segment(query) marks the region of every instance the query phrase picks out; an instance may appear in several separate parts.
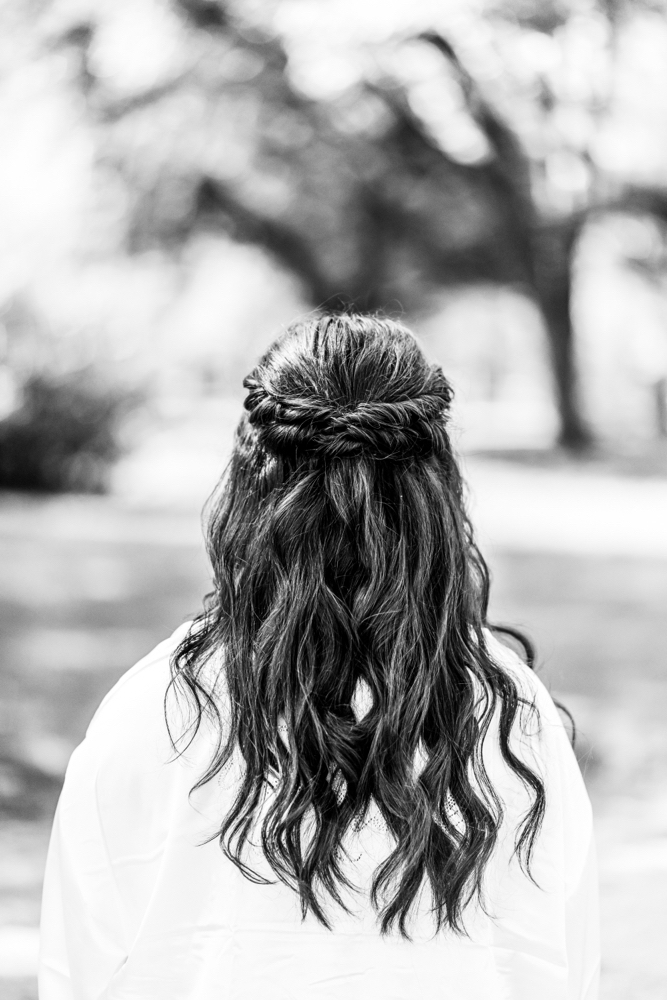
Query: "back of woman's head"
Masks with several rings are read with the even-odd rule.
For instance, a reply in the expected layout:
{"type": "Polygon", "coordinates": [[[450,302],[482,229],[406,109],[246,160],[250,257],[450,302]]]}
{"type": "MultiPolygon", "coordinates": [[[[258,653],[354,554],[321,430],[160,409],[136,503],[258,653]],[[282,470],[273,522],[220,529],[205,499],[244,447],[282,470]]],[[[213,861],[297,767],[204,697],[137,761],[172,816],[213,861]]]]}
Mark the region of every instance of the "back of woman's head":
{"type": "Polygon", "coordinates": [[[522,701],[514,681],[489,656],[485,635],[488,576],[464,508],[461,477],[446,430],[452,391],[440,368],[428,363],[412,334],[394,322],[367,316],[320,316],[288,328],[245,381],[247,395],[231,461],[210,509],[208,541],[216,586],[205,611],[177,652],[173,671],[193,697],[199,717],[208,710],[220,728],[220,746],[201,784],[215,777],[237,748],[244,760],[243,779],[230,812],[221,819],[220,839],[226,855],[252,878],[241,857],[261,808],[261,846],[276,876],[300,894],[304,917],[309,910],[328,927],[322,892],[345,906],[339,889],[350,886],[343,863],[345,833],[364,819],[373,800],[393,837],[394,850],[375,873],[371,895],[385,933],[397,922],[402,935],[425,878],[430,882],[437,925],[461,929],[463,908],[481,889],[484,869],[494,848],[502,818],[502,804],[486,772],[479,747],[498,708],[500,749],[506,763],[533,792],[533,806],[516,835],[519,859],[528,862],[545,803],[542,782],[512,753],[508,737],[522,701]],[[213,688],[204,682],[202,666],[221,650],[230,717],[224,724],[213,688]],[[370,705],[362,716],[355,699],[362,687],[370,705]]]}

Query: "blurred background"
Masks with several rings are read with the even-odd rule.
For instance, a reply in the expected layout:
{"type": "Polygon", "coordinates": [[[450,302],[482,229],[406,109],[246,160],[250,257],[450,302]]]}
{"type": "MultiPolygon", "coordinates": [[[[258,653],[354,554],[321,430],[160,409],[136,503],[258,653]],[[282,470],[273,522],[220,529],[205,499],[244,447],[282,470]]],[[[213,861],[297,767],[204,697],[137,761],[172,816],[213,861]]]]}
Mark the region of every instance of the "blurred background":
{"type": "Polygon", "coordinates": [[[659,1000],[667,995],[667,412],[667,5],[664,0],[99,0],[5,0],[0,9],[0,899],[0,995],[7,1000],[34,1000],[39,895],[50,826],[65,766],[100,699],[122,673],[198,608],[210,581],[201,539],[199,511],[224,466],[242,397],[241,378],[285,324],[319,306],[382,311],[411,325],[454,383],[458,395],[452,430],[469,481],[471,510],[494,577],[492,617],[521,626],[537,641],[541,677],[574,712],[580,731],[578,755],[596,810],[605,939],[602,1000],[659,1000]]]}

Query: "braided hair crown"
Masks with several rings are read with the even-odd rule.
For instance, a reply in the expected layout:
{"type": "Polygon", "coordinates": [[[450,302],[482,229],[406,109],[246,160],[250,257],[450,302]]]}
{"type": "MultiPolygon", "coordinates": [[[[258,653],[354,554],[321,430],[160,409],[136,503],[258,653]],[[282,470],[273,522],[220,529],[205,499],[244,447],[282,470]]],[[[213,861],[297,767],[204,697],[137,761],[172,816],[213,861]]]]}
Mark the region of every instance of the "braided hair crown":
{"type": "Polygon", "coordinates": [[[243,405],[248,412],[247,420],[261,445],[268,453],[284,458],[303,457],[329,459],[360,457],[400,460],[429,457],[447,450],[446,422],[453,390],[438,366],[428,364],[412,334],[396,322],[373,317],[344,314],[320,316],[288,328],[243,383],[248,392],[243,405]]]}

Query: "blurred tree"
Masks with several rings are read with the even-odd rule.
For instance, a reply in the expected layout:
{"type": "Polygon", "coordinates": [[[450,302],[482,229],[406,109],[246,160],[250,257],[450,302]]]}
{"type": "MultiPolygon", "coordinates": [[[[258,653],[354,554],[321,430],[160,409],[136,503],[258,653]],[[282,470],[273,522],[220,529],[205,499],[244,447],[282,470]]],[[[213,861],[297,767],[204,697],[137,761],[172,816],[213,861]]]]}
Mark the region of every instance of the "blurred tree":
{"type": "MultiPolygon", "coordinates": [[[[596,163],[591,141],[595,123],[607,113],[611,93],[597,84],[586,92],[560,94],[553,73],[539,73],[531,82],[533,104],[543,142],[530,146],[489,98],[446,35],[431,30],[388,47],[394,64],[379,71],[362,70],[350,84],[316,96],[300,85],[284,40],[252,6],[252,19],[230,0],[173,0],[168,30],[178,40],[177,53],[145,86],[114,86],[92,22],[74,26],[66,38],[78,53],[80,86],[102,129],[103,163],[121,173],[131,197],[128,249],[135,252],[158,246],[179,250],[194,232],[206,229],[229,231],[237,240],[258,244],[301,280],[311,303],[332,308],[424,310],[432,292],[445,286],[489,282],[514,286],[533,298],[543,315],[548,335],[561,422],[560,443],[577,450],[591,442],[579,407],[570,308],[573,252],[589,214],[613,208],[667,216],[667,194],[659,187],[628,185],[615,190],[596,163]],[[550,138],[557,115],[574,108],[586,121],[578,144],[550,138]],[[566,184],[550,182],[554,175],[569,177],[566,184]]],[[[508,0],[489,5],[488,17],[512,22],[514,29],[547,38],[566,30],[578,8],[556,0],[508,0]]],[[[607,27],[601,46],[611,53],[623,10],[623,0],[605,0],[597,13],[607,27]]]]}

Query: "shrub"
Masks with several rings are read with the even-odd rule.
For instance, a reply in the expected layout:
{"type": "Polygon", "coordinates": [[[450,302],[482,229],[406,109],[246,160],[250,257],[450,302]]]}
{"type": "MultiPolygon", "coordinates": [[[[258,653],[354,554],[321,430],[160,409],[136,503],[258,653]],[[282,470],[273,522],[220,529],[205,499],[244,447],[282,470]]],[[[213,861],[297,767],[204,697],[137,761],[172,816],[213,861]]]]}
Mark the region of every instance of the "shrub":
{"type": "Polygon", "coordinates": [[[105,492],[110,468],[119,455],[118,427],[120,418],[136,401],[129,392],[102,385],[90,371],[63,374],[32,374],[23,384],[21,405],[16,410],[0,422],[0,488],[52,492],[105,492]]]}

